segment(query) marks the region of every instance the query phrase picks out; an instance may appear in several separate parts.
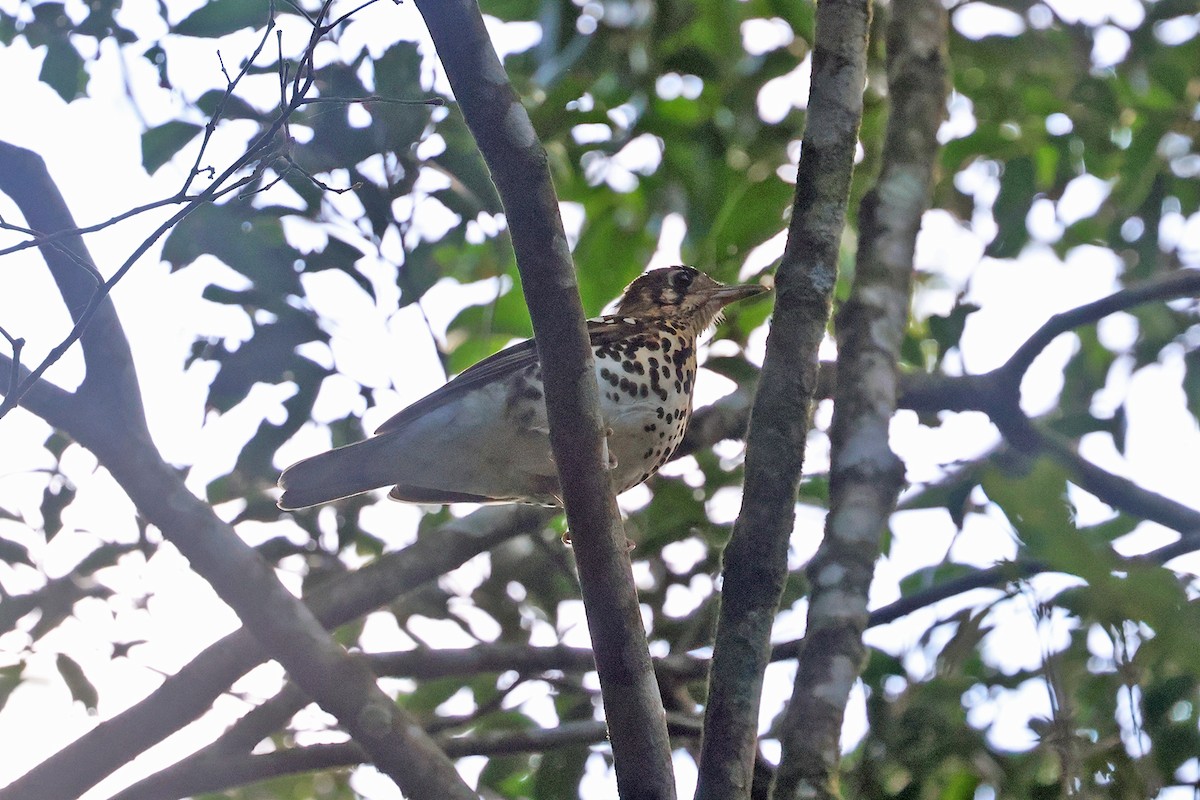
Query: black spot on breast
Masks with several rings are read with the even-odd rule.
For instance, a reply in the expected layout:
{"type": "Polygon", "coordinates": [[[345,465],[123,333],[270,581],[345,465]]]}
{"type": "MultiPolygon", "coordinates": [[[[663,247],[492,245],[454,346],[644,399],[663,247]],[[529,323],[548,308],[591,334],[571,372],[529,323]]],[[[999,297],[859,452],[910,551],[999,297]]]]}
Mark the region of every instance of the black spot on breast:
{"type": "Polygon", "coordinates": [[[666,353],[670,351],[672,346],[672,340],[666,337],[662,337],[660,341],[663,352],[666,353]]]}
{"type": "Polygon", "coordinates": [[[634,372],[635,369],[633,361],[627,359],[622,362],[622,367],[625,372],[630,373],[634,372]]]}
{"type": "Polygon", "coordinates": [[[659,386],[655,386],[654,389],[655,393],[659,398],[660,400],[665,401],[667,400],[668,394],[667,390],[659,386]]]}

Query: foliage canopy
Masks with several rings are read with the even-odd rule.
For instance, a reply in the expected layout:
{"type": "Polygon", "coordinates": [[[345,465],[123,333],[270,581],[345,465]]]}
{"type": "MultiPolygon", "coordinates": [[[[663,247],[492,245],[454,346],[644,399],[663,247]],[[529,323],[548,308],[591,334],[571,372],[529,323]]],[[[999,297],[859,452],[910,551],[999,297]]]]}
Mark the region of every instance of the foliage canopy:
{"type": "MultiPolygon", "coordinates": [[[[1078,456],[1101,440],[1125,454],[1129,382],[1144,370],[1165,370],[1178,385],[1180,440],[1193,441],[1200,408],[1200,345],[1195,284],[1138,300],[1123,290],[1184,276],[1200,268],[1200,153],[1196,150],[1200,16],[1187,0],[1125,1],[1091,12],[1074,3],[966,2],[953,8],[948,46],[952,86],[901,361],[901,415],[940,458],[899,444],[911,476],[883,554],[912,568],[878,593],[872,625],[909,615],[903,633],[875,633],[862,680],[867,724],[841,764],[845,797],[1142,797],[1200,781],[1200,610],[1192,551],[1200,547],[1200,511],[1156,494],[1140,475],[1118,480],[1078,456]],[[995,384],[972,380],[974,315],[1000,299],[975,290],[976,275],[1031,263],[1064,264],[1072,281],[1119,293],[1111,308],[1064,326],[1075,346],[1054,370],[1062,389],[1032,420],[988,394],[995,384]],[[988,449],[955,448],[957,420],[983,412],[999,432],[988,449]],[[1183,538],[1140,559],[1121,555],[1166,528],[1183,538]],[[1107,336],[1097,321],[1112,311],[1125,312],[1129,336],[1107,336]],[[1037,657],[1018,667],[1006,651],[1032,649],[1037,657]]],[[[375,3],[332,25],[313,50],[312,89],[279,126],[315,7],[214,0],[179,18],[99,0],[85,4],[42,2],[0,12],[0,43],[43,52],[40,78],[68,104],[93,96],[95,65],[116,57],[130,61],[129,106],[169,96],[174,111],[147,122],[140,142],[144,169],[189,175],[182,207],[226,167],[208,158],[210,141],[252,148],[262,132],[277,126],[210,202],[200,203],[162,238],[161,257],[175,272],[218,261],[240,278],[212,280],[202,297],[238,313],[243,333],[200,329],[181,369],[209,369],[206,406],[215,416],[247,408],[257,423],[225,474],[206,486],[206,499],[259,540],[258,553],[313,592],[335,596],[355,565],[386,558],[402,539],[425,570],[344,619],[335,636],[348,647],[362,643],[366,611],[391,620],[418,651],[377,656],[372,665],[396,681],[397,701],[459,756],[483,753],[478,782],[503,797],[574,797],[603,748],[589,663],[573,651],[532,647],[572,638],[578,591],[560,523],[535,514],[515,518],[502,533],[432,508],[400,539],[372,495],[288,516],[274,506],[274,481],[291,441],[340,443],[364,437],[363,415],[395,401],[396,376],[357,381],[340,368],[339,320],[320,296],[332,273],[385,330],[397,308],[453,307],[443,331],[431,322],[427,335],[448,375],[532,332],[497,193],[412,8],[375,3]],[[178,90],[197,42],[224,60],[205,92],[178,90]],[[432,618],[476,641],[475,656],[440,657],[425,633],[432,618]],[[260,383],[290,388],[279,414],[256,409],[251,393],[260,383]],[[503,747],[551,720],[580,738],[503,747]],[[444,575],[483,549],[490,553],[475,577],[444,575]],[[279,52],[265,24],[284,31],[279,52]]],[[[815,14],[811,3],[484,0],[508,72],[543,144],[571,235],[584,309],[595,315],[659,254],[673,251],[723,281],[763,277],[782,251],[806,108],[815,14]]],[[[705,367],[736,387],[697,417],[683,457],[625,504],[640,597],[682,763],[693,750],[704,672],[686,655],[711,644],[717,609],[716,577],[743,474],[741,439],[770,306],[733,307],[713,338],[705,367]]],[[[42,640],[88,600],[120,604],[108,575],[152,559],[163,539],[146,524],[135,542],[103,536],[65,579],[48,575],[44,554],[69,521],[78,475],[55,467],[38,502],[0,496],[0,715],[42,640]]],[[[287,688],[230,730],[238,770],[262,738],[298,758],[265,783],[177,784],[230,797],[353,797],[348,771],[362,752],[316,746],[292,717],[308,700],[287,688]]],[[[849,296],[861,201],[878,177],[889,109],[884,40],[892,6],[875,7],[862,126],[836,300],[849,296]]],[[[801,513],[777,629],[789,640],[809,589],[801,561],[815,548],[819,516],[801,513]]],[[[828,505],[825,410],[818,412],[799,502],[807,510],[828,505]]],[[[97,708],[96,678],[66,651],[54,663],[74,701],[97,708]]],[[[776,675],[765,741],[772,756],[783,724],[776,675]]],[[[45,444],[56,465],[76,445],[57,432],[45,444]]],[[[113,642],[113,655],[137,659],[137,642],[113,642]]],[[[1029,363],[995,376],[1020,384],[1029,363]]],[[[27,237],[6,224],[4,247],[27,237]]],[[[153,779],[123,797],[150,797],[153,779]]],[[[1037,284],[1010,288],[1014,294],[1046,292],[1037,284]]]]}

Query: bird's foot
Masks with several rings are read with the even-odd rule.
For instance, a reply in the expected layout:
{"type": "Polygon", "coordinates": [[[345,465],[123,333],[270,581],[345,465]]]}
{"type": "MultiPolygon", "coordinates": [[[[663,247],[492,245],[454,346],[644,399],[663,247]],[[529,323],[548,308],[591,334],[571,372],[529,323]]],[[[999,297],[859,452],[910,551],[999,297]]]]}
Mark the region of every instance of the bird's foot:
{"type": "Polygon", "coordinates": [[[604,432],[603,446],[607,464],[610,471],[615,470],[618,465],[617,459],[615,455],[609,447],[609,441],[614,434],[612,427],[607,427],[604,432]]]}
{"type": "MultiPolygon", "coordinates": [[[[561,539],[563,545],[569,547],[573,546],[572,545],[571,531],[568,529],[562,534],[561,539]]],[[[636,543],[626,537],[626,553],[631,552],[636,547],[636,543]]]]}

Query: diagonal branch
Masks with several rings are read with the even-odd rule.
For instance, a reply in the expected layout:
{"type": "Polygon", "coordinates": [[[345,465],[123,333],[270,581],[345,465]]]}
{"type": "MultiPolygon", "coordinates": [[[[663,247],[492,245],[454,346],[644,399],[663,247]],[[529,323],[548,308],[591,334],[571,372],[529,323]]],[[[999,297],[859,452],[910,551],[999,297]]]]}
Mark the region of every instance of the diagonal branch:
{"type": "Polygon", "coordinates": [[[612,492],[602,438],[603,426],[591,350],[569,250],[543,148],[493,48],[475,0],[418,0],[417,4],[427,24],[458,103],[485,160],[502,199],[534,331],[543,376],[552,450],[558,469],[613,750],[618,787],[622,798],[673,798],[675,793],[664,712],[648,651],[621,518],[612,492]]]}
{"type": "MultiPolygon", "coordinates": [[[[163,461],[149,436],[128,343],[109,297],[94,292],[90,274],[56,260],[61,253],[52,247],[45,255],[68,308],[86,296],[93,326],[80,314],[76,328],[85,337],[86,378],[71,398],[70,411],[61,429],[95,454],[133,501],[145,518],[165,535],[238,614],[247,627],[310,695],[341,721],[381,769],[411,794],[469,798],[474,796],[445,755],[376,684],[373,675],[330,637],[310,610],[281,584],[269,566],[205,503],[189,492],[177,471],[163,461]]],[[[0,147],[0,187],[38,228],[51,233],[76,226],[57,189],[44,194],[53,184],[41,159],[28,151],[7,145],[0,147]]],[[[75,796],[71,793],[36,791],[22,778],[0,793],[4,798],[75,796]]]]}
{"type": "Polygon", "coordinates": [[[1016,385],[1037,356],[1058,336],[1088,324],[1092,324],[1114,313],[1150,302],[1171,300],[1200,294],[1200,270],[1182,270],[1142,283],[1128,287],[1095,301],[1055,315],[1030,336],[996,372],[1006,373],[1010,378],[1017,377],[1016,385]]]}
{"type": "MultiPolygon", "coordinates": [[[[131,759],[205,713],[214,701],[237,679],[270,656],[244,628],[212,644],[140,702],[99,725],[40,764],[9,787],[0,790],[2,800],[17,798],[76,797],[131,759]]],[[[549,517],[547,510],[516,506],[482,509],[466,517],[451,522],[407,548],[386,555],[338,581],[320,585],[307,601],[327,628],[339,627],[460,566],[471,558],[515,536],[537,530],[549,517]]]]}
{"type": "MultiPolygon", "coordinates": [[[[114,796],[112,800],[173,800],[178,797],[219,792],[249,783],[286,775],[356,766],[365,761],[365,754],[354,742],[289,748],[259,755],[211,752],[179,769],[173,767],[154,775],[114,796]]],[[[551,752],[556,749],[600,744],[605,741],[606,729],[603,721],[566,721],[550,729],[512,729],[477,731],[467,736],[439,738],[440,743],[454,758],[475,755],[493,756],[551,752]]],[[[699,734],[698,721],[674,713],[668,720],[670,735],[682,738],[692,738],[699,734]]]]}

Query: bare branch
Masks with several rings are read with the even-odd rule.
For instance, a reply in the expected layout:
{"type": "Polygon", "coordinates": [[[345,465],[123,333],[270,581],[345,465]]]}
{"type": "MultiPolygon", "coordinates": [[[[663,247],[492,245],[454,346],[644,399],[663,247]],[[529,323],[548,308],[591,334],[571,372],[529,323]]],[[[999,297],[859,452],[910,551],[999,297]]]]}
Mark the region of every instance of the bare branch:
{"type": "Polygon", "coordinates": [[[818,4],[812,87],[787,244],[777,275],[775,315],[748,433],[745,489],[740,513],[724,555],[721,609],[716,639],[699,773],[697,798],[748,798],[753,780],[759,703],[764,672],[770,650],[769,637],[787,572],[786,556],[809,421],[809,409],[817,381],[817,352],[828,318],[860,119],[865,75],[869,0],[832,0],[818,4]]]}
{"type": "MultiPolygon", "coordinates": [[[[75,323],[69,334],[0,402],[0,418],[17,406],[23,396],[76,341],[81,341],[87,369],[84,384],[111,377],[98,346],[94,347],[89,342],[105,342],[116,348],[129,348],[106,298],[113,288],[158,239],[203,203],[212,202],[242,186],[246,180],[233,177],[265,154],[274,144],[276,137],[312,86],[312,71],[303,82],[298,73],[292,97],[269,126],[254,139],[244,153],[215,178],[209,187],[193,197],[186,194],[194,177],[204,171],[199,167],[222,107],[262,50],[274,25],[273,14],[255,51],[229,85],[215,115],[209,121],[195,162],[181,191],[171,198],[140,207],[113,219],[123,219],[148,209],[180,203],[184,206],[141,242],[110,278],[95,285],[94,280],[100,276],[72,219],[67,227],[45,224],[71,218],[56,187],[51,181],[40,158],[25,150],[0,142],[0,190],[16,200],[30,226],[30,232],[43,231],[47,234],[2,251],[0,255],[35,245],[41,249],[75,323]],[[83,286],[66,269],[64,260],[81,266],[93,279],[93,285],[83,286]],[[83,333],[91,324],[106,328],[116,324],[116,331],[101,329],[95,336],[84,338],[83,333]]],[[[316,28],[301,61],[311,64],[312,52],[320,39],[316,28]]],[[[114,353],[111,358],[116,364],[133,364],[127,353],[114,353]]],[[[134,414],[124,422],[137,425],[134,414]]]]}
{"type": "Polygon", "coordinates": [[[546,161],[546,155],[488,37],[478,6],[473,0],[417,0],[462,111],[486,161],[503,202],[533,326],[543,377],[552,451],[557,466],[611,736],[618,785],[622,798],[674,798],[674,783],[663,708],[650,661],[620,515],[613,496],[602,439],[603,426],[589,340],[570,255],[546,161]]]}
{"type": "Polygon", "coordinates": [[[21,378],[21,354],[26,341],[22,338],[16,338],[9,334],[4,328],[0,327],[0,334],[9,343],[12,355],[7,365],[9,374],[7,394],[15,390],[21,378]]]}
{"type": "MultiPolygon", "coordinates": [[[[200,759],[162,771],[115,795],[112,800],[173,800],[178,797],[217,792],[269,778],[358,765],[367,761],[362,749],[352,742],[292,748],[258,755],[213,752],[200,759]]],[[[587,746],[604,743],[606,736],[605,724],[599,721],[582,720],[562,722],[555,728],[481,731],[467,736],[439,738],[447,753],[456,758],[474,755],[490,756],[548,752],[561,748],[587,746]]],[[[681,737],[696,737],[700,727],[696,720],[673,713],[668,720],[670,735],[681,737]]]]}
{"type": "MultiPolygon", "coordinates": [[[[140,702],[94,728],[0,792],[0,799],[76,797],[132,758],[199,717],[236,680],[270,656],[245,628],[212,644],[140,702]]],[[[551,515],[546,510],[517,506],[501,508],[486,508],[453,522],[407,548],[384,556],[336,582],[321,585],[308,601],[323,625],[334,629],[457,567],[469,559],[517,535],[539,529],[551,515]]]]}
{"type": "MultiPolygon", "coordinates": [[[[42,246],[42,254],[76,323],[71,335],[0,404],[0,415],[12,408],[68,346],[81,336],[87,375],[73,398],[79,400],[61,428],[95,453],[149,521],[173,543],[305,690],[340,721],[370,755],[373,762],[408,794],[474,798],[448,758],[376,684],[373,675],[327,634],[310,610],[280,583],[268,565],[201,501],[189,492],[177,472],[162,460],[147,431],[139,387],[127,341],[107,293],[159,236],[199,204],[191,203],[141,244],[110,280],[98,288],[82,285],[80,270],[68,267],[58,246],[42,246]]],[[[0,189],[14,199],[33,228],[53,232],[77,227],[41,159],[23,149],[0,143],[0,189]]],[[[202,195],[206,200],[219,195],[218,187],[267,147],[287,117],[283,115],[202,195]]],[[[75,796],[76,792],[28,792],[31,782],[21,778],[2,792],[5,797],[75,796]]],[[[79,236],[63,239],[76,256],[89,260],[79,236]]]]}
{"type": "Polygon", "coordinates": [[[1092,324],[1111,314],[1150,302],[1171,300],[1183,297],[1194,297],[1200,293],[1200,271],[1184,270],[1165,275],[1160,278],[1123,289],[1101,299],[1055,315],[1045,323],[1013,353],[1007,362],[995,371],[1005,373],[1010,379],[1016,377],[1016,385],[1037,356],[1058,336],[1085,325],[1092,324]]]}

